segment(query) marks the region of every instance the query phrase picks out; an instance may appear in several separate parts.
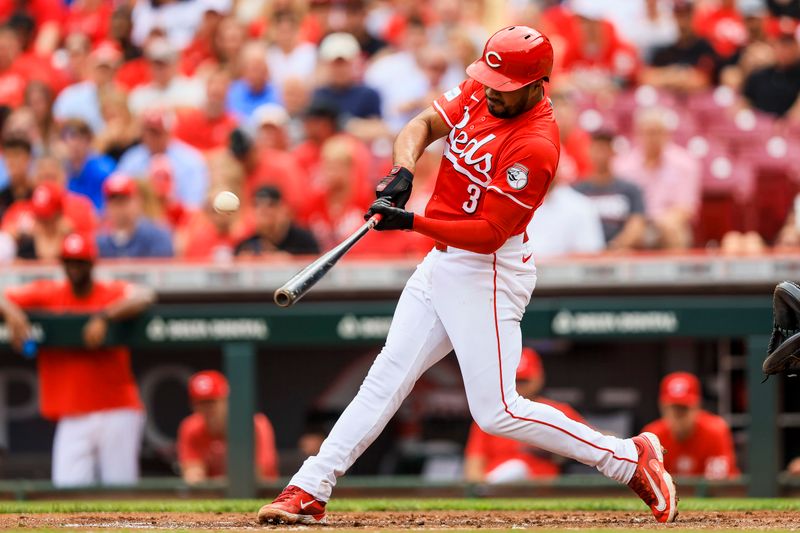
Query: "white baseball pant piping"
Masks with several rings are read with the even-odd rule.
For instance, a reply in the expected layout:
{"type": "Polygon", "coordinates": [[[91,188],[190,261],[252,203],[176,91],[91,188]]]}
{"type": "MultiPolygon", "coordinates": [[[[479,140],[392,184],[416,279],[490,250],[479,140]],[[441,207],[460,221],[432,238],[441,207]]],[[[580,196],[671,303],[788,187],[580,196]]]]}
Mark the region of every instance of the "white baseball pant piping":
{"type": "Polygon", "coordinates": [[[377,357],[356,396],[343,413],[322,445],[319,454],[308,458],[290,482],[324,502],[329,499],[336,481],[379,435],[423,373],[454,349],[461,371],[471,414],[479,426],[488,433],[515,439],[597,468],[602,474],[626,484],[634,474],[638,457],[633,441],[605,435],[571,419],[555,408],[520,397],[516,391],[515,376],[521,353],[520,322],[536,282],[535,266],[521,262],[524,252],[521,235],[510,238],[495,254],[478,254],[450,247],[446,252],[432,250],[417,268],[401,294],[383,350],[377,357]]]}

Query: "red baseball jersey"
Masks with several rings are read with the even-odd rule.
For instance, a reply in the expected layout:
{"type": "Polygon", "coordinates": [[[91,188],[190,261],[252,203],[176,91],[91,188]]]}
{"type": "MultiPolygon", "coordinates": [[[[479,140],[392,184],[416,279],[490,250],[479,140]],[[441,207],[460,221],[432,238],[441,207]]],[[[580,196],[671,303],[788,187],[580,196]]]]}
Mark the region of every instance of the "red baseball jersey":
{"type": "Polygon", "coordinates": [[[436,100],[432,106],[452,130],[445,139],[446,144],[434,190],[424,215],[433,219],[446,220],[462,220],[477,217],[493,223],[503,229],[509,236],[523,233],[534,212],[541,204],[554,176],[558,164],[560,149],[558,128],[555,121],[551,102],[546,98],[529,110],[513,118],[507,119],[497,118],[489,113],[483,86],[474,80],[468,79],[436,100]],[[500,195],[504,201],[492,203],[495,209],[484,209],[486,195],[500,195]]]}
{"type": "MultiPolygon", "coordinates": [[[[227,471],[227,442],[225,437],[211,435],[203,417],[196,413],[184,419],[179,426],[177,442],[178,459],[181,463],[192,462],[201,462],[204,466],[208,477],[218,477],[225,476],[227,471]]],[[[255,460],[260,476],[267,480],[274,480],[278,476],[276,451],[273,426],[264,414],[256,413],[254,417],[255,449],[255,460]]]]}
{"type": "Polygon", "coordinates": [[[664,420],[660,419],[650,423],[642,431],[655,433],[668,453],[664,456],[665,467],[671,474],[704,476],[710,479],[725,479],[738,474],[731,430],[727,424],[721,417],[702,410],[697,417],[694,430],[687,440],[679,441],[675,438],[664,420]]]}
{"type": "MultiPolygon", "coordinates": [[[[491,435],[484,431],[474,422],[471,427],[465,450],[465,457],[478,457],[484,459],[485,463],[484,474],[488,473],[504,463],[515,459],[523,461],[528,467],[529,477],[536,478],[557,476],[561,471],[560,465],[553,461],[549,453],[545,453],[522,442],[513,439],[491,435]]],[[[572,420],[582,423],[586,423],[580,414],[567,404],[539,397],[534,401],[546,404],[559,410],[572,420]]]]}
{"type": "MultiPolygon", "coordinates": [[[[138,391],[131,368],[129,349],[119,346],[89,350],[85,348],[63,348],[41,347],[37,358],[39,377],[40,408],[43,417],[56,420],[62,417],[80,415],[103,410],[123,408],[142,409],[138,391]]],[[[6,297],[24,309],[44,311],[55,313],[94,313],[123,298],[129,290],[130,284],[120,281],[107,282],[95,281],[91,291],[87,296],[80,298],[73,293],[68,282],[64,280],[40,280],[24,286],[6,289],[6,297]]]]}

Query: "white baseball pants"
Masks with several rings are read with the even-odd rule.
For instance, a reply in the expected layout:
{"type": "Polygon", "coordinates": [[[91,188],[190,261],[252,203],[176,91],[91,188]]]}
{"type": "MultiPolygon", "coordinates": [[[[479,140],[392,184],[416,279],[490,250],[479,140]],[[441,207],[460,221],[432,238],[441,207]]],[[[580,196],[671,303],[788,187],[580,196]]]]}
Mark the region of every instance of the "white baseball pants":
{"type": "Polygon", "coordinates": [[[471,414],[480,427],[488,433],[512,438],[594,467],[610,478],[627,484],[635,470],[638,456],[633,441],[604,435],[569,418],[555,408],[522,398],[516,392],[515,376],[521,353],[520,322],[536,282],[536,271],[531,262],[522,263],[524,249],[521,235],[512,238],[494,254],[483,255],[452,248],[444,252],[433,250],[426,257],[409,280],[399,300],[385,346],[376,359],[356,396],[343,413],[322,445],[318,455],[308,458],[290,482],[323,501],[328,501],[336,481],[378,436],[423,373],[454,349],[461,371],[471,414]]]}
{"type": "Polygon", "coordinates": [[[52,481],[56,487],[73,487],[94,485],[98,483],[106,485],[132,485],[137,483],[139,476],[139,454],[144,426],[145,416],[142,411],[131,409],[112,409],[78,416],[64,417],[58,421],[53,445],[52,464],[52,481]]]}

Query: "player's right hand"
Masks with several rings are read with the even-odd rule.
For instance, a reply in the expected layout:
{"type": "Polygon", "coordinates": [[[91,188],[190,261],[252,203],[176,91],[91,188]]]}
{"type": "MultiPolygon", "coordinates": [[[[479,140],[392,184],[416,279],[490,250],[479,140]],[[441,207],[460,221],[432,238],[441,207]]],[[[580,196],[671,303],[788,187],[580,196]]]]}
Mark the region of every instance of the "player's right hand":
{"type": "Polygon", "coordinates": [[[374,228],[379,231],[392,230],[411,230],[413,227],[414,214],[403,209],[393,206],[388,197],[383,198],[378,198],[371,206],[368,211],[364,216],[365,220],[376,214],[382,215],[382,219],[374,228]]]}
{"type": "Polygon", "coordinates": [[[411,194],[412,188],[413,173],[405,167],[395,165],[387,175],[378,184],[376,188],[376,198],[389,198],[392,204],[400,209],[404,208],[411,194]]]}
{"type": "Polygon", "coordinates": [[[5,320],[9,333],[11,346],[17,351],[21,353],[24,341],[29,338],[31,334],[31,327],[27,316],[22,310],[10,310],[5,315],[5,320]]]}

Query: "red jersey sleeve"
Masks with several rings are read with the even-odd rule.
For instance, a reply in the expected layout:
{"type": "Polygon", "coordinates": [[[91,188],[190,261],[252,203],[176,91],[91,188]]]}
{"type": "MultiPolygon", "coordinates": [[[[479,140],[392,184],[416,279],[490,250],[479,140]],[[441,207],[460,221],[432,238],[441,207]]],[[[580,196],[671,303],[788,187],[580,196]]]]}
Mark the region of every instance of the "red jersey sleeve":
{"type": "Polygon", "coordinates": [[[52,281],[48,280],[40,280],[22,286],[14,287],[9,287],[5,292],[5,297],[12,302],[24,309],[33,309],[45,306],[49,297],[52,293],[51,289],[53,285],[52,281]]]}
{"type": "Polygon", "coordinates": [[[482,90],[482,86],[476,81],[471,79],[467,79],[458,86],[446,92],[433,102],[433,107],[451,129],[463,119],[465,110],[468,108],[468,103],[471,98],[477,91],[482,90]]]}
{"type": "Polygon", "coordinates": [[[488,435],[483,431],[480,428],[474,421],[471,426],[465,449],[465,457],[484,457],[487,455],[486,444],[486,438],[488,435]]]}
{"type": "Polygon", "coordinates": [[[200,444],[200,434],[199,427],[194,416],[189,416],[181,422],[178,430],[177,443],[177,451],[179,463],[184,464],[188,462],[203,462],[203,450],[200,444]]]}
{"type": "Polygon", "coordinates": [[[255,456],[256,463],[259,474],[266,480],[273,480],[278,478],[277,457],[273,427],[266,416],[262,414],[256,414],[254,418],[256,443],[255,456]]]}
{"type": "Polygon", "coordinates": [[[516,138],[499,154],[497,169],[487,190],[488,193],[482,211],[482,218],[500,227],[509,235],[518,233],[519,225],[531,216],[533,211],[541,204],[552,182],[559,161],[559,150],[552,142],[541,136],[535,135],[516,138]]]}

